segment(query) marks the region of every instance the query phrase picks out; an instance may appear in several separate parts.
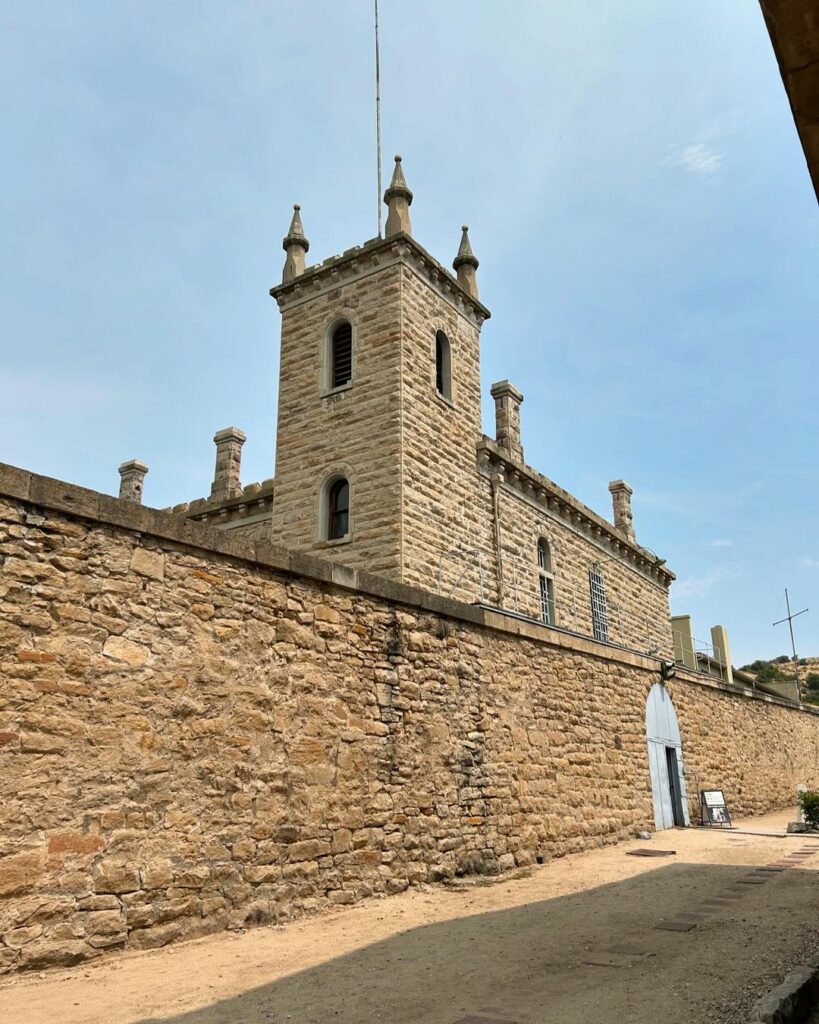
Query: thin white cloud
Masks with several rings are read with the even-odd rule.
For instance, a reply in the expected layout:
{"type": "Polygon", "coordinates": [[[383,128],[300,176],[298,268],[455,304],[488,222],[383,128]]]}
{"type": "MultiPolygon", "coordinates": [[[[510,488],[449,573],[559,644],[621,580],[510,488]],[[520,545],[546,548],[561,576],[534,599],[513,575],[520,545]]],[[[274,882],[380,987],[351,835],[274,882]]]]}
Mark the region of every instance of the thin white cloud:
{"type": "Polygon", "coordinates": [[[819,559],[813,558],[801,558],[800,561],[800,565],[805,568],[812,569],[819,569],[819,559]]]}
{"type": "Polygon", "coordinates": [[[726,141],[740,130],[746,117],[740,108],[732,108],[715,116],[707,127],[697,133],[695,140],[687,144],[673,147],[662,162],[662,166],[677,167],[704,180],[713,180],[719,175],[726,157],[726,141]]]}
{"type": "Polygon", "coordinates": [[[732,546],[733,541],[726,539],[715,539],[708,542],[708,546],[715,548],[724,548],[732,546]]]}
{"type": "Polygon", "coordinates": [[[685,146],[666,157],[663,162],[664,166],[679,167],[706,180],[714,179],[721,169],[724,159],[723,153],[704,143],[697,143],[685,146]]]}
{"type": "Polygon", "coordinates": [[[674,584],[672,593],[675,598],[699,598],[704,597],[723,584],[735,580],[739,574],[736,569],[725,567],[717,567],[699,576],[695,576],[683,579],[674,584]]]}

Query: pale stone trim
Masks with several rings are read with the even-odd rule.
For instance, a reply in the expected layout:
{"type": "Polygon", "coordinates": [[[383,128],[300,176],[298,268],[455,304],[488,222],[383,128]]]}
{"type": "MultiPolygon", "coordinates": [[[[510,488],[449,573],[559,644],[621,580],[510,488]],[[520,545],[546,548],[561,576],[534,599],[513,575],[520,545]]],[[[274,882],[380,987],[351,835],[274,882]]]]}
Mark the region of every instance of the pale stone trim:
{"type": "Polygon", "coordinates": [[[356,373],[358,330],[358,325],[355,316],[346,309],[331,318],[324,330],[321,342],[319,357],[319,394],[322,399],[327,398],[352,388],[356,381],[356,373]],[[349,324],[351,331],[351,377],[349,381],[333,388],[331,381],[332,363],[332,341],[335,330],[343,323],[349,324]]]}
{"type": "Polygon", "coordinates": [[[314,506],[316,511],[315,528],[315,542],[325,546],[335,546],[351,542],[354,538],[355,469],[347,462],[335,462],[322,473],[315,496],[314,506]],[[328,500],[330,487],[337,481],[342,479],[346,480],[348,487],[348,529],[344,537],[332,538],[327,536],[328,530],[329,504],[328,500]]]}

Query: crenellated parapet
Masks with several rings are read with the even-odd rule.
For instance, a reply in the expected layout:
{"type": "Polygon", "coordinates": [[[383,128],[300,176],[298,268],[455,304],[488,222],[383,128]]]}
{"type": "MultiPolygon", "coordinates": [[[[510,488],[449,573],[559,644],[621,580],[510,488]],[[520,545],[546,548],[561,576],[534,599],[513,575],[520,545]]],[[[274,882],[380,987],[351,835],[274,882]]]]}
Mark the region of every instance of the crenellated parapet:
{"type": "Polygon", "coordinates": [[[376,238],[308,268],[291,282],[283,283],[270,289],[270,295],[276,299],[281,310],[290,309],[329,293],[343,284],[354,283],[392,265],[402,264],[433,288],[448,304],[479,327],[491,316],[490,310],[466,290],[452,274],[410,235],[399,233],[386,239],[376,238]]]}
{"type": "Polygon", "coordinates": [[[186,518],[218,527],[229,528],[240,525],[245,526],[270,519],[272,513],[275,485],[275,480],[270,478],[260,482],[251,483],[245,486],[237,493],[229,497],[217,498],[210,497],[197,499],[176,505],[166,510],[186,518]]]}
{"type": "Polygon", "coordinates": [[[393,177],[383,197],[388,209],[385,238],[375,238],[311,267],[305,267],[305,255],[310,246],[304,235],[298,205],[283,245],[288,254],[281,284],[270,289],[270,295],[276,299],[282,311],[312,300],[342,285],[358,281],[393,264],[402,263],[414,271],[452,306],[465,315],[478,327],[492,314],[479,300],[475,273],[479,263],[472,251],[466,227],[462,229],[461,243],[454,262],[455,276],[433,257],[413,238],[409,210],[413,197],[403,173],[401,156],[396,156],[393,177]]]}

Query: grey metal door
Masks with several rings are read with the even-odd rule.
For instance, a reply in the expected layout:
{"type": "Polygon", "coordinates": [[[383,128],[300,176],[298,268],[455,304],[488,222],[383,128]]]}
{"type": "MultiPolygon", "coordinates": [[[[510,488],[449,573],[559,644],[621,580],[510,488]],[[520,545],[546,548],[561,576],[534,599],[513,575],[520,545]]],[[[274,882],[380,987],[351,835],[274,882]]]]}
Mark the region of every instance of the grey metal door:
{"type": "Polygon", "coordinates": [[[648,696],[646,708],[646,724],[649,767],[656,829],[672,828],[678,822],[685,825],[689,824],[683,762],[681,737],[676,714],[669,694],[663,684],[657,683],[652,686],[648,696]],[[676,791],[676,803],[672,796],[672,783],[667,748],[671,748],[674,754],[673,774],[676,791]]]}

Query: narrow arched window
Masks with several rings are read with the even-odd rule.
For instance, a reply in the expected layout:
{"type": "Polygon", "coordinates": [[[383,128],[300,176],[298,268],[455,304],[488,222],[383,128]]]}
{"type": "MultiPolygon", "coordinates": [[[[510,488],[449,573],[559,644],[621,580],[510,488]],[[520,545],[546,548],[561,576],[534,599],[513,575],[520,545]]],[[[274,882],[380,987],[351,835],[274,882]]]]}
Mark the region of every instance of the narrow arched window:
{"type": "Polygon", "coordinates": [[[339,478],[332,482],[327,493],[327,540],[333,540],[345,538],[349,531],[349,484],[345,478],[339,478]]]}
{"type": "Polygon", "coordinates": [[[554,588],[554,578],[552,572],[551,554],[548,543],[545,538],[540,538],[537,543],[538,583],[541,621],[546,624],[555,625],[554,588]]]}
{"type": "Polygon", "coordinates": [[[352,328],[350,322],[342,321],[334,328],[330,341],[330,365],[329,384],[331,388],[338,388],[352,381],[352,328]]]}
{"type": "Polygon", "coordinates": [[[451,380],[451,350],[449,341],[443,330],[436,331],[435,344],[436,390],[443,397],[450,401],[452,397],[451,380]]]}

